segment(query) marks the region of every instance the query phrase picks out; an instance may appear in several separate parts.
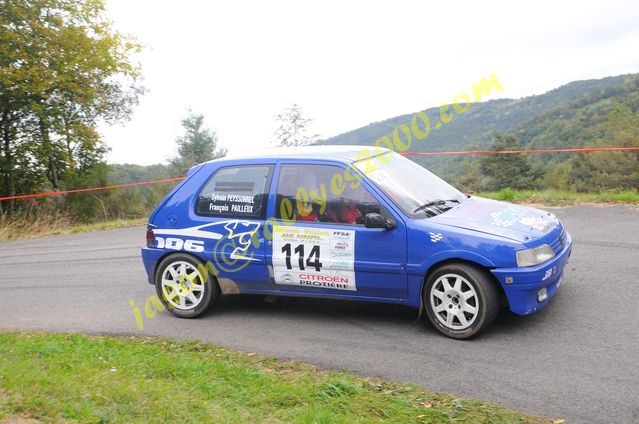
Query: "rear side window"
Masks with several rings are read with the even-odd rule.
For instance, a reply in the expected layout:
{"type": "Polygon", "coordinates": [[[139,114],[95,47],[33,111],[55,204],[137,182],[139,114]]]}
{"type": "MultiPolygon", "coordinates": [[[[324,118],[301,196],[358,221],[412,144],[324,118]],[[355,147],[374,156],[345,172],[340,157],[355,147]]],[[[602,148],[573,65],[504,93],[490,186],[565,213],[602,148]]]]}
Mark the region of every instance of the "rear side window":
{"type": "Polygon", "coordinates": [[[265,213],[269,187],[273,169],[273,165],[257,165],[253,166],[245,166],[225,167],[218,170],[209,181],[199,194],[197,204],[197,214],[206,216],[219,217],[250,218],[263,218],[265,213]]]}

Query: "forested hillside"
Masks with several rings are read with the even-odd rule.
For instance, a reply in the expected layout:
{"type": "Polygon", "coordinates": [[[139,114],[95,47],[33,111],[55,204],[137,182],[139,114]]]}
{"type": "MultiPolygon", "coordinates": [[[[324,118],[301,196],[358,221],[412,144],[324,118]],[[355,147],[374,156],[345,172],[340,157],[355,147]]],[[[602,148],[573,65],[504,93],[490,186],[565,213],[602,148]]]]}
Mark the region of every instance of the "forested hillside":
{"type": "MultiPolygon", "coordinates": [[[[591,146],[639,146],[639,73],[593,80],[572,82],[544,94],[518,99],[501,99],[472,104],[466,113],[459,115],[449,124],[433,130],[424,142],[415,141],[408,151],[453,151],[490,149],[496,134],[510,134],[516,136],[521,148],[536,149],[569,148],[591,146]]],[[[536,154],[527,157],[534,175],[529,186],[584,190],[639,186],[637,152],[582,154],[536,154]]],[[[415,160],[447,179],[474,189],[494,189],[481,173],[480,158],[467,156],[436,156],[432,157],[419,157],[415,160]]],[[[396,125],[409,123],[412,116],[407,114],[376,123],[321,141],[322,144],[348,144],[373,145],[380,136],[391,134],[396,125]]],[[[440,114],[439,106],[424,110],[432,122],[437,122],[440,114]]]]}

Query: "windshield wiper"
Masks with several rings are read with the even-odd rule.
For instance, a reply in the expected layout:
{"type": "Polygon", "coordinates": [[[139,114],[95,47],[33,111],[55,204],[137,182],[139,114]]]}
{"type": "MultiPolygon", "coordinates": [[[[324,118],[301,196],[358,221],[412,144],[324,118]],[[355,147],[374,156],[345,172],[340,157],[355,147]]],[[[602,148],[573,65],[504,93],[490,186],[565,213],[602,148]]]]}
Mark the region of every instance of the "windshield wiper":
{"type": "Polygon", "coordinates": [[[438,200],[434,200],[421,205],[414,210],[413,213],[435,206],[440,206],[444,205],[448,202],[451,202],[460,203],[459,200],[455,199],[449,199],[445,200],[439,199],[438,200]]]}

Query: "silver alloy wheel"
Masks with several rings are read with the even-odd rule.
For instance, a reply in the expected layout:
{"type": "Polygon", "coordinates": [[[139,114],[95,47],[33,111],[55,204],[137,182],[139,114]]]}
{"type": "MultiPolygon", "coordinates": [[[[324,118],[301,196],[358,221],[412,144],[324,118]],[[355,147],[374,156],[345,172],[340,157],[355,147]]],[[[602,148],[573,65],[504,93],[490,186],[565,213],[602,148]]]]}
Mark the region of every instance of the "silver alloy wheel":
{"type": "Polygon", "coordinates": [[[167,266],[162,275],[161,285],[164,298],[172,307],[182,310],[189,310],[194,308],[202,301],[204,294],[204,282],[195,266],[188,262],[184,261],[176,261],[167,266]]]}
{"type": "Polygon", "coordinates": [[[478,316],[479,308],[479,299],[475,288],[461,275],[449,273],[439,277],[432,286],[430,292],[430,301],[433,312],[439,322],[451,330],[463,330],[471,326],[478,316]]]}

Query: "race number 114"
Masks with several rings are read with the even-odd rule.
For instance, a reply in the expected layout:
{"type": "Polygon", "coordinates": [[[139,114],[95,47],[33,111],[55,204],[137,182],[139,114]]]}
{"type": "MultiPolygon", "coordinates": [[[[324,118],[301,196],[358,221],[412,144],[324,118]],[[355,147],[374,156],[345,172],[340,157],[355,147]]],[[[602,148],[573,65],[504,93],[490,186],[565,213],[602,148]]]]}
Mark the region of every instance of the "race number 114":
{"type": "MultiPolygon", "coordinates": [[[[305,248],[304,244],[299,244],[293,249],[293,253],[297,254],[298,258],[298,266],[301,271],[305,270],[305,266],[315,268],[315,272],[320,272],[322,265],[320,261],[320,246],[314,244],[305,260],[305,254],[304,252],[305,248]]],[[[282,251],[286,256],[286,266],[290,271],[293,267],[291,262],[292,248],[291,243],[287,243],[282,246],[282,251]]]]}

